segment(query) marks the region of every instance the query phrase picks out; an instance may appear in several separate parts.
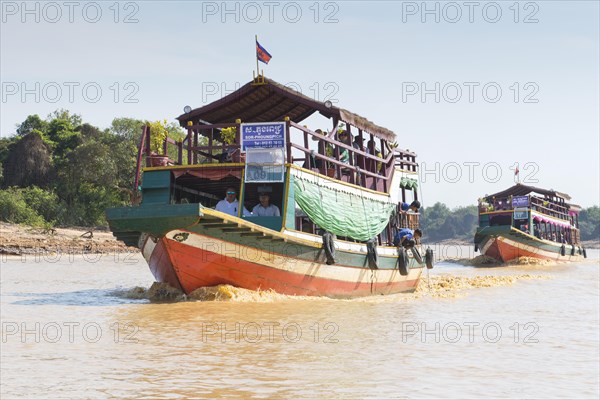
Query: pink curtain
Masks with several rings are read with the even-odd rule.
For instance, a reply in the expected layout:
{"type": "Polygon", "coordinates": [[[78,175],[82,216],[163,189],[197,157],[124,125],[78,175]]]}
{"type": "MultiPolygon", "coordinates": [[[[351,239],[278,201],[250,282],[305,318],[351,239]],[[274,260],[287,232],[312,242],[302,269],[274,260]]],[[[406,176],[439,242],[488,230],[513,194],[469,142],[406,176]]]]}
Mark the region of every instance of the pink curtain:
{"type": "Polygon", "coordinates": [[[236,178],[241,179],[242,171],[241,169],[230,169],[226,170],[222,169],[217,169],[201,168],[203,169],[185,170],[176,170],[172,171],[176,179],[177,178],[185,174],[189,174],[195,176],[199,178],[207,179],[215,181],[220,180],[226,177],[231,176],[236,178]]]}

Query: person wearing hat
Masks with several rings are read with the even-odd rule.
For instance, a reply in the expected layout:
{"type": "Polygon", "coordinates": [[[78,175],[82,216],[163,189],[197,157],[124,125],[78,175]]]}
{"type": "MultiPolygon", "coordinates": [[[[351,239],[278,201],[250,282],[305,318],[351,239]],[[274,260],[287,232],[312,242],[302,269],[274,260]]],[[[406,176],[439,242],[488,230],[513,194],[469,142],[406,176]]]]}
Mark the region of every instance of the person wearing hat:
{"type": "Polygon", "coordinates": [[[270,203],[270,195],[265,191],[260,191],[259,194],[259,203],[253,208],[252,213],[255,216],[280,216],[280,211],[278,207],[270,203]]]}
{"type": "MultiPolygon", "coordinates": [[[[312,136],[312,141],[319,141],[319,148],[318,152],[329,157],[333,157],[333,146],[329,143],[320,143],[323,142],[318,136],[312,136]]],[[[323,165],[323,160],[311,154],[310,163],[310,168],[321,168],[323,165]]],[[[325,136],[327,133],[320,129],[318,129],[314,132],[320,135],[325,136]]],[[[329,163],[325,162],[325,167],[329,169],[329,163]]]]}
{"type": "MultiPolygon", "coordinates": [[[[236,197],[236,189],[233,187],[228,187],[226,191],[226,197],[222,200],[217,203],[215,210],[229,214],[233,216],[238,216],[238,211],[240,207],[239,203],[236,197]]],[[[242,216],[249,216],[250,212],[244,207],[243,208],[242,216]]]]}

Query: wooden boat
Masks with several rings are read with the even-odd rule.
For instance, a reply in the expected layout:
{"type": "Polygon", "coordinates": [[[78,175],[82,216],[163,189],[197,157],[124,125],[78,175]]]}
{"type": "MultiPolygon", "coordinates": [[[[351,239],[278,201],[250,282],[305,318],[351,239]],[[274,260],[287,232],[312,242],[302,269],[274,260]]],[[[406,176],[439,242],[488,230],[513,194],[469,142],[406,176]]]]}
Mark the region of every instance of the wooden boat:
{"type": "Polygon", "coordinates": [[[503,262],[507,262],[520,257],[528,257],[556,261],[577,261],[587,256],[585,248],[581,244],[577,218],[582,207],[569,203],[571,199],[569,195],[552,190],[548,190],[519,184],[508,189],[485,197],[479,200],[479,224],[474,239],[476,251],[503,262]]]}
{"type": "Polygon", "coordinates": [[[189,293],[201,287],[227,284],[249,289],[274,290],[282,294],[349,297],[414,291],[424,267],[433,263],[433,255],[416,245],[413,251],[400,251],[391,244],[395,230],[404,227],[415,229],[419,223],[419,213],[400,213],[400,204],[417,200],[417,166],[415,153],[398,150],[394,145],[396,137],[393,132],[328,102],[318,102],[267,78],[259,77],[218,101],[193,110],[189,109],[177,118],[188,134],[181,143],[168,138],[162,147],[166,155],[168,146],[176,149],[176,157],[165,166],[153,167],[149,163],[140,171],[144,155],[149,156],[150,130],[145,126],[138,154],[138,172],[142,172],[141,205],[109,209],[106,214],[111,230],[118,239],[140,248],[156,279],[189,293]],[[271,203],[279,208],[280,216],[247,216],[241,204],[249,209],[258,202],[258,191],[270,190],[271,203]],[[239,195],[239,210],[233,215],[213,209],[231,186],[239,195]],[[316,112],[328,119],[330,126],[324,133],[318,133],[299,123],[316,112]],[[368,143],[366,147],[352,146],[352,134],[368,143]],[[228,144],[223,135],[235,128],[235,139],[228,144]],[[341,128],[351,134],[345,142],[339,138],[341,128]]]}

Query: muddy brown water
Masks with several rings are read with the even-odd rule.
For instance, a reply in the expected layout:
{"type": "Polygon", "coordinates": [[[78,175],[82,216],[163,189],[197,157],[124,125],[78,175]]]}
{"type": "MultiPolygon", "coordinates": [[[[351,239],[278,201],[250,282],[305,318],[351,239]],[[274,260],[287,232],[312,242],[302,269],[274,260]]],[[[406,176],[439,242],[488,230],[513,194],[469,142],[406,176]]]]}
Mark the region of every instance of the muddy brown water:
{"type": "Polygon", "coordinates": [[[270,292],[252,292],[226,286],[204,290],[193,298],[155,302],[152,296],[161,291],[155,284],[144,260],[138,255],[108,255],[36,257],[32,255],[0,258],[1,320],[1,398],[188,398],[192,397],[295,398],[599,398],[599,270],[597,250],[590,250],[590,260],[576,265],[515,265],[508,267],[482,268],[442,262],[424,276],[417,293],[346,300],[284,296],[270,292]]]}

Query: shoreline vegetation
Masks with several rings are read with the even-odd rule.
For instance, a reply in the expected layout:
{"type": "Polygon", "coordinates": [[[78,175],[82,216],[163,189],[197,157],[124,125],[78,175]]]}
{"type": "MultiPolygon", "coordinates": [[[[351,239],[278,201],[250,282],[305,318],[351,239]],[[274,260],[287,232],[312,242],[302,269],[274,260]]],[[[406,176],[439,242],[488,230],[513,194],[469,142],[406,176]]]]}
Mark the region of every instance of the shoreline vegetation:
{"type": "MultiPolygon", "coordinates": [[[[110,231],[103,227],[93,229],[85,227],[55,228],[45,228],[33,227],[25,225],[0,222],[0,254],[20,256],[25,254],[58,253],[79,255],[90,254],[132,253],[139,252],[139,248],[127,246],[115,238],[110,231]]],[[[442,246],[473,246],[473,243],[466,240],[459,240],[450,239],[431,243],[424,243],[435,248],[442,246]]],[[[486,264],[485,260],[477,259],[483,256],[478,256],[471,259],[457,259],[450,257],[446,260],[438,261],[463,262],[474,265],[486,264]]],[[[583,242],[587,249],[600,249],[600,240],[583,242]]]]}

